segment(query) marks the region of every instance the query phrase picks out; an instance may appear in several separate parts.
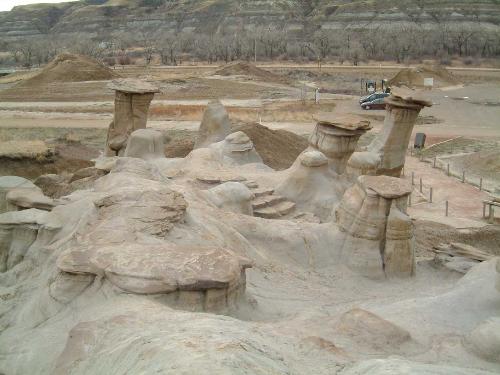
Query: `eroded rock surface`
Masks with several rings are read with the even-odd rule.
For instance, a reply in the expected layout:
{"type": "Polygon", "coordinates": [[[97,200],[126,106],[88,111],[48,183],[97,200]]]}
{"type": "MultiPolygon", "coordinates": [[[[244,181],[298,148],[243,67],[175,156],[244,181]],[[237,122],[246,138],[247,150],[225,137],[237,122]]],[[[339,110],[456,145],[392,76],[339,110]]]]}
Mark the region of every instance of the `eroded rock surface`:
{"type": "Polygon", "coordinates": [[[208,105],[204,113],[202,121],[200,125],[198,136],[194,148],[199,148],[206,147],[213,143],[222,141],[225,137],[229,135],[231,131],[229,118],[223,105],[218,101],[211,101],[208,105]]]}
{"type": "Polygon", "coordinates": [[[400,179],[384,176],[360,176],[355,185],[346,191],[339,206],[334,213],[340,229],[346,233],[346,237],[343,247],[343,254],[349,266],[353,269],[369,277],[400,276],[410,276],[414,274],[414,264],[413,235],[411,221],[406,212],[408,196],[411,192],[411,187],[409,183],[400,179]]]}
{"type": "Polygon", "coordinates": [[[131,79],[121,79],[112,82],[109,87],[115,91],[115,103],[114,118],[109,126],[106,144],[106,156],[113,156],[118,155],[123,156],[130,134],[136,130],[146,128],[147,118],[149,107],[155,93],[159,92],[159,89],[151,84],[143,81],[131,79]]]}

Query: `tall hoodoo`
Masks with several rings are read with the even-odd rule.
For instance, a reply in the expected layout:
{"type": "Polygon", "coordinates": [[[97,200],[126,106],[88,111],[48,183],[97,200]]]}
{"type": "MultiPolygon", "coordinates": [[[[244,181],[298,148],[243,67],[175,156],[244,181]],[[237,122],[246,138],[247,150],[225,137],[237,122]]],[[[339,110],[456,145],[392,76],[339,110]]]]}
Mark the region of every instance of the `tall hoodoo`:
{"type": "Polygon", "coordinates": [[[328,113],[320,113],[315,118],[317,122],[314,132],[310,136],[309,141],[310,147],[320,151],[328,158],[330,169],[339,175],[344,173],[347,162],[356,148],[358,141],[362,134],[371,129],[370,122],[355,116],[334,117],[328,113]]]}
{"type": "Polygon", "coordinates": [[[111,82],[108,87],[115,90],[115,99],[114,118],[109,126],[106,144],[106,156],[123,156],[130,134],[136,130],[146,128],[147,118],[150,104],[153,99],[155,93],[160,92],[157,87],[147,82],[133,79],[119,79],[111,82]]]}
{"type": "Polygon", "coordinates": [[[347,172],[355,176],[367,174],[374,175],[386,175],[395,177],[399,177],[402,169],[404,165],[406,152],[408,146],[415,122],[421,110],[425,107],[429,107],[433,104],[424,98],[421,92],[412,90],[405,88],[395,88],[390,97],[386,99],[386,113],[384,125],[381,131],[364,152],[357,152],[352,155],[348,163],[347,172]]]}

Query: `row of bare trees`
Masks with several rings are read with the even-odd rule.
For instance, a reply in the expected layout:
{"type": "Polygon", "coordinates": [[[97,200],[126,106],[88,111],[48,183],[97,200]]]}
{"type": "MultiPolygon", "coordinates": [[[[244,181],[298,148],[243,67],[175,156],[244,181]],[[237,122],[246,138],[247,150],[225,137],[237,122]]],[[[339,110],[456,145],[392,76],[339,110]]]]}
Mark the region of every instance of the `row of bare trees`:
{"type": "Polygon", "coordinates": [[[135,33],[127,34],[120,32],[93,38],[87,38],[76,33],[74,37],[55,35],[49,37],[9,44],[8,48],[15,63],[28,67],[45,63],[62,51],[68,51],[90,56],[99,60],[111,60],[118,64],[126,64],[139,58],[149,64],[156,62],[167,65],[176,65],[187,59],[208,62],[243,60],[335,60],[341,63],[348,61],[356,65],[362,60],[394,60],[398,62],[428,58],[444,58],[448,56],[470,57],[498,57],[500,53],[500,28],[484,27],[480,24],[448,24],[444,22],[434,27],[422,27],[417,24],[359,29],[322,29],[305,38],[289,32],[285,28],[271,27],[261,27],[250,31],[221,30],[212,34],[201,34],[190,31],[172,31],[156,30],[146,25],[135,33]]]}

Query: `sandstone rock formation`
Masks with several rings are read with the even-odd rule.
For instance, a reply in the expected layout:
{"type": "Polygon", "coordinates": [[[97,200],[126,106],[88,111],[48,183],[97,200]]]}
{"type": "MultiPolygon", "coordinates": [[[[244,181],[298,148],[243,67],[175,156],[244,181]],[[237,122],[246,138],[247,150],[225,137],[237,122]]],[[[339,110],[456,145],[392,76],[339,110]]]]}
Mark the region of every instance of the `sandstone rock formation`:
{"type": "Polygon", "coordinates": [[[4,272],[12,268],[22,261],[27,251],[37,238],[38,231],[41,225],[44,224],[47,212],[33,208],[28,210],[6,212],[0,215],[0,272],[4,272]]]}
{"type": "Polygon", "coordinates": [[[130,157],[141,158],[146,160],[160,158],[164,158],[164,138],[161,132],[151,129],[139,129],[130,134],[124,154],[125,157],[130,157]]]}
{"type": "Polygon", "coordinates": [[[229,118],[225,109],[220,101],[215,100],[209,103],[203,115],[203,118],[199,130],[197,139],[194,148],[199,148],[206,147],[213,143],[222,141],[225,137],[229,135],[231,131],[230,126],[231,126],[229,118]]]}
{"type": "Polygon", "coordinates": [[[44,195],[41,189],[37,187],[31,188],[16,188],[9,191],[6,196],[7,205],[8,211],[20,210],[24,209],[33,208],[50,211],[55,205],[54,200],[44,195]]]}
{"type": "Polygon", "coordinates": [[[239,131],[234,133],[229,134],[223,141],[211,144],[210,147],[218,153],[223,163],[227,163],[231,164],[240,165],[252,163],[262,163],[262,159],[256,151],[252,142],[250,139],[245,133],[239,131]]]}
{"type": "Polygon", "coordinates": [[[0,213],[8,211],[7,205],[8,205],[6,198],[7,193],[11,190],[15,188],[36,188],[36,186],[30,181],[24,178],[15,176],[0,176],[0,213]]]}
{"type": "Polygon", "coordinates": [[[335,182],[336,174],[332,173],[328,165],[328,158],[322,153],[318,151],[306,151],[299,156],[296,163],[287,171],[287,175],[279,185],[275,189],[276,193],[287,198],[296,203],[298,208],[313,213],[318,216],[321,220],[326,221],[331,215],[332,207],[339,202],[342,197],[343,191],[335,182]]]}
{"type": "Polygon", "coordinates": [[[500,293],[500,258],[499,258],[496,263],[497,280],[496,281],[496,288],[500,293]]]}
{"type": "Polygon", "coordinates": [[[500,317],[493,317],[480,324],[465,337],[464,342],[465,346],[472,352],[485,360],[493,362],[500,363],[500,317]]]}
{"type": "Polygon", "coordinates": [[[245,214],[253,216],[252,199],[254,199],[254,195],[250,189],[245,184],[238,182],[226,182],[207,190],[207,195],[209,200],[218,207],[228,211],[245,214]]]}
{"type": "Polygon", "coordinates": [[[386,98],[386,113],[384,125],[381,131],[370,144],[365,151],[354,153],[351,157],[348,162],[347,172],[354,176],[367,175],[385,175],[399,177],[405,161],[405,156],[415,122],[421,109],[432,105],[432,103],[425,98],[421,92],[411,90],[403,88],[395,88],[390,97],[386,98]]]}
{"type": "Polygon", "coordinates": [[[309,143],[312,148],[321,151],[329,160],[330,168],[339,175],[344,173],[347,162],[356,148],[359,137],[371,128],[369,121],[354,116],[346,117],[335,117],[328,113],[321,113],[316,116],[317,123],[314,131],[309,138],[309,143]]]}
{"type": "Polygon", "coordinates": [[[146,82],[130,79],[113,80],[109,87],[115,91],[115,103],[114,118],[109,126],[106,143],[106,156],[123,156],[130,134],[136,130],[146,128],[147,117],[150,104],[153,98],[155,93],[159,92],[158,88],[146,82]]]}
{"type": "Polygon", "coordinates": [[[406,213],[408,195],[411,193],[411,187],[409,183],[400,179],[386,176],[362,176],[357,179],[356,184],[346,191],[339,206],[335,212],[336,221],[342,231],[346,233],[343,248],[343,255],[349,267],[368,277],[400,276],[407,277],[413,275],[415,266],[413,243],[413,234],[411,220],[406,213]]]}

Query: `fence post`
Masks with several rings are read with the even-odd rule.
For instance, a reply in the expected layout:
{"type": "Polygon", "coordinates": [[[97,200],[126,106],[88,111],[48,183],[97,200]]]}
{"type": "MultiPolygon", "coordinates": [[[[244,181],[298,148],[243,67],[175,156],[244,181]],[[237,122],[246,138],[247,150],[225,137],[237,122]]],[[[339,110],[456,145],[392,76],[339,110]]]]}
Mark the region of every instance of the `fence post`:
{"type": "Polygon", "coordinates": [[[434,188],[430,187],[429,198],[429,203],[432,203],[433,199],[433,189],[434,188]]]}
{"type": "Polygon", "coordinates": [[[448,162],[447,167],[447,175],[450,176],[450,166],[448,162]]]}
{"type": "Polygon", "coordinates": [[[420,186],[420,192],[422,193],[423,192],[423,188],[422,179],[421,177],[419,182],[420,186]]]}
{"type": "Polygon", "coordinates": [[[446,200],[445,205],[445,216],[448,217],[449,209],[449,205],[448,200],[446,200]]]}
{"type": "Polygon", "coordinates": [[[436,168],[436,157],[434,157],[433,164],[433,168],[436,168]]]}
{"type": "Polygon", "coordinates": [[[465,170],[463,170],[462,177],[462,183],[465,183],[465,170]]]}
{"type": "Polygon", "coordinates": [[[411,192],[408,197],[408,205],[410,208],[412,204],[411,199],[411,192]]]}
{"type": "Polygon", "coordinates": [[[412,170],[412,179],[411,177],[412,182],[412,186],[414,186],[415,185],[414,180],[414,173],[412,170]]]}
{"type": "Polygon", "coordinates": [[[479,190],[482,191],[483,179],[481,176],[479,186],[479,190]]]}

